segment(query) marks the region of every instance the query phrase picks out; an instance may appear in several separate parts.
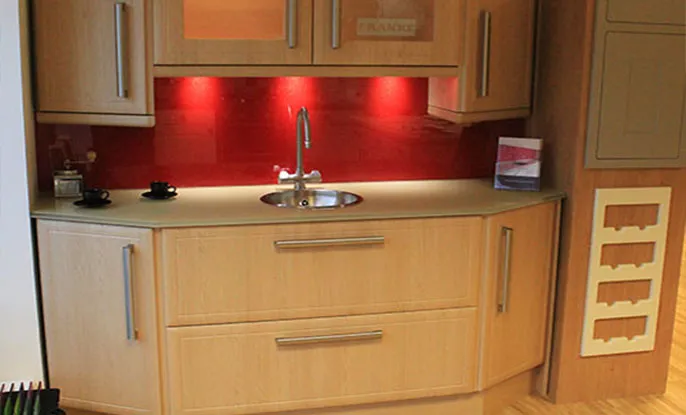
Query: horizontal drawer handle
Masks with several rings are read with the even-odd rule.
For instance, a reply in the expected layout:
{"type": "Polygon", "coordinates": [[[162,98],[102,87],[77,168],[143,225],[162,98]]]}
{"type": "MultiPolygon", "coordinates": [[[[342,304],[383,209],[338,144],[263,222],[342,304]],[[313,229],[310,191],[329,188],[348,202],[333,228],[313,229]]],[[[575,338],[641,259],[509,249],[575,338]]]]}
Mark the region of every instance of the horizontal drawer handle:
{"type": "Polygon", "coordinates": [[[300,345],[324,343],[343,342],[381,339],[383,335],[383,330],[377,330],[375,331],[345,334],[325,335],[317,336],[299,337],[277,338],[276,342],[278,346],[295,346],[300,345]]]}
{"type": "Polygon", "coordinates": [[[366,245],[381,245],[385,243],[385,237],[381,236],[372,236],[370,237],[361,237],[339,238],[305,240],[291,240],[275,241],[274,244],[275,248],[280,249],[299,249],[317,247],[355,246],[366,245]]]}

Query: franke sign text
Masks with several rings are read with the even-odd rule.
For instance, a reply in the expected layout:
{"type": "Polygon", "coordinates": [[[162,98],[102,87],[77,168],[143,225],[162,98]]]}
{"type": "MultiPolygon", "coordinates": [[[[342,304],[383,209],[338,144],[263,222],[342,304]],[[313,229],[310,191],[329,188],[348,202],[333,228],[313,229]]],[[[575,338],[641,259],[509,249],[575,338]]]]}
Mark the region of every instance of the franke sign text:
{"type": "Polygon", "coordinates": [[[386,18],[358,18],[357,23],[357,36],[364,36],[397,37],[415,37],[417,33],[417,19],[386,18]]]}

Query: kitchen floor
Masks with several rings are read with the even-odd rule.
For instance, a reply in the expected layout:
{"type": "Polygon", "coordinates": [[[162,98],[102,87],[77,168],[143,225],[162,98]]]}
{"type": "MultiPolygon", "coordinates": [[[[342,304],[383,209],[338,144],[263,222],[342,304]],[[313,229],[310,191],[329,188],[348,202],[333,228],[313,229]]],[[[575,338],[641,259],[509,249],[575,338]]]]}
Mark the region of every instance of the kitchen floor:
{"type": "Polygon", "coordinates": [[[686,254],[682,262],[682,277],[680,282],[679,299],[677,309],[675,329],[667,391],[664,396],[609,400],[590,403],[563,405],[554,405],[539,398],[530,397],[507,409],[503,415],[601,415],[686,415],[686,254]]]}

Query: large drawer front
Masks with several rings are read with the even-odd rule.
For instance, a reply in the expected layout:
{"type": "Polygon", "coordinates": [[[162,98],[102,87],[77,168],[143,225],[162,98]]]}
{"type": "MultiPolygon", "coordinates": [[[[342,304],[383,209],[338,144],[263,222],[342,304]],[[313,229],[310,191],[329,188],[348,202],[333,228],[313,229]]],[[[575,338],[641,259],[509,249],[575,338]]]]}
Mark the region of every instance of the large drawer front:
{"type": "Polygon", "coordinates": [[[440,219],[255,226],[164,230],[163,235],[163,262],[167,325],[172,326],[379,313],[397,311],[441,309],[476,305],[482,245],[482,218],[445,218],[440,219]]]}
{"type": "Polygon", "coordinates": [[[169,395],[173,414],[204,415],[234,415],[381,402],[471,392],[475,390],[476,332],[476,309],[463,309],[288,321],[177,328],[168,328],[169,395]]]}
{"type": "Polygon", "coordinates": [[[642,23],[653,24],[682,25],[686,25],[686,2],[683,0],[608,0],[608,14],[607,19],[612,22],[642,23]]]}

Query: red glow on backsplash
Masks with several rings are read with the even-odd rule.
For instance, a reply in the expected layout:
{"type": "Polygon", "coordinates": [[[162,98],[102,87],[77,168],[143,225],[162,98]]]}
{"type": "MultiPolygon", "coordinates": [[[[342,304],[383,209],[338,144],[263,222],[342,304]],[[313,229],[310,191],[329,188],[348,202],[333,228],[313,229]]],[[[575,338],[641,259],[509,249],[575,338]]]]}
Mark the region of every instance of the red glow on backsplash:
{"type": "Polygon", "coordinates": [[[273,87],[275,91],[276,98],[274,102],[277,106],[277,111],[279,106],[289,109],[289,113],[298,112],[294,110],[303,106],[310,106],[316,99],[315,92],[315,87],[313,78],[299,77],[284,77],[280,78],[274,78],[273,87]]]}
{"type": "Polygon", "coordinates": [[[220,79],[211,77],[190,77],[186,78],[178,78],[177,100],[185,107],[209,107],[216,106],[218,102],[220,83],[220,79]]]}
{"type": "Polygon", "coordinates": [[[374,114],[383,116],[390,115],[401,114],[411,109],[412,103],[410,100],[410,89],[411,87],[409,78],[395,77],[379,77],[375,78],[371,78],[371,87],[369,91],[370,111],[374,114]]]}
{"type": "Polygon", "coordinates": [[[128,128],[37,124],[36,141],[40,189],[51,189],[51,171],[61,167],[65,155],[77,160],[84,159],[86,150],[93,149],[98,153],[97,162],[83,171],[87,185],[108,188],[144,188],[152,180],[164,180],[181,187],[277,183],[274,166],[291,169],[295,168],[295,114],[301,106],[307,106],[311,115],[313,139],[312,149],[305,151],[305,168],[321,170],[325,182],[471,178],[492,176],[494,168],[498,135],[518,136],[524,132],[524,122],[517,120],[485,123],[464,127],[427,116],[428,80],[416,78],[212,78],[197,77],[193,78],[163,78],[155,80],[156,127],[152,128],[128,128]]]}

